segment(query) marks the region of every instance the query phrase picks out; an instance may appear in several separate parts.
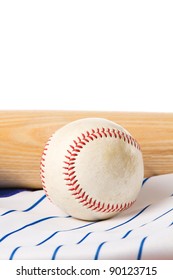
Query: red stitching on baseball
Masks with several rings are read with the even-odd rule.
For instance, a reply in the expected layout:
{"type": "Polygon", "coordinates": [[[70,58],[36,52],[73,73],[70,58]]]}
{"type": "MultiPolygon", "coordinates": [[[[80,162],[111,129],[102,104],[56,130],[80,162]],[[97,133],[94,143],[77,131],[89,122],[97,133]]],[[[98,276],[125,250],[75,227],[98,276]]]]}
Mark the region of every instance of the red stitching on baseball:
{"type": "Polygon", "coordinates": [[[80,203],[85,207],[93,211],[106,213],[113,212],[119,212],[128,208],[136,201],[127,202],[129,203],[124,203],[124,205],[120,204],[109,204],[111,203],[106,204],[99,201],[93,200],[94,199],[88,195],[83,189],[76,178],[76,174],[74,170],[76,157],[77,157],[84,145],[99,138],[106,137],[111,137],[118,138],[123,141],[133,146],[140,151],[140,146],[132,136],[128,135],[122,131],[108,128],[107,129],[103,128],[101,129],[97,128],[97,130],[92,129],[91,132],[87,131],[81,134],[81,137],[77,137],[77,140],[73,140],[74,145],[70,145],[71,150],[67,150],[68,155],[64,155],[67,160],[64,161],[65,166],[62,167],[67,171],[63,173],[65,175],[64,180],[66,181],[66,185],[71,193],[75,198],[80,203]]]}
{"type": "Polygon", "coordinates": [[[45,183],[45,164],[44,164],[48,148],[49,145],[52,137],[53,135],[48,139],[48,142],[46,144],[42,154],[40,165],[40,175],[42,186],[46,194],[46,195],[51,202],[51,199],[48,194],[45,183]]]}

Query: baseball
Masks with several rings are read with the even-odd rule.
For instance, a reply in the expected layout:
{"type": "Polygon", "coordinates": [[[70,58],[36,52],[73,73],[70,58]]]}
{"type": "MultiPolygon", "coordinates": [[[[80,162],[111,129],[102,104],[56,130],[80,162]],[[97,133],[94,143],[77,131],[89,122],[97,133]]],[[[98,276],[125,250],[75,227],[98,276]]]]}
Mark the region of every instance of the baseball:
{"type": "Polygon", "coordinates": [[[77,120],[68,124],[56,131],[48,141],[43,152],[41,162],[41,177],[42,185],[49,199],[56,205],[73,217],[84,220],[93,221],[107,219],[128,208],[135,202],[141,187],[144,171],[142,154],[139,145],[126,129],[115,123],[106,119],[98,118],[87,118],[77,120]]]}

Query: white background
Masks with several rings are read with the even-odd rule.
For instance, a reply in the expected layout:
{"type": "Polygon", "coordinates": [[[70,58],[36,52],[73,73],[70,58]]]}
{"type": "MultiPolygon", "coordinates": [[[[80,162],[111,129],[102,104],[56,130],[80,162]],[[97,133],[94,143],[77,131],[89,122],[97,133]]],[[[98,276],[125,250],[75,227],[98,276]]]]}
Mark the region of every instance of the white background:
{"type": "Polygon", "coordinates": [[[173,86],[173,1],[154,1],[150,0],[140,1],[118,1],[72,0],[68,1],[64,0],[60,1],[17,0],[13,1],[1,0],[0,7],[0,109],[41,109],[74,110],[149,111],[173,112],[172,100],[173,86]]]}

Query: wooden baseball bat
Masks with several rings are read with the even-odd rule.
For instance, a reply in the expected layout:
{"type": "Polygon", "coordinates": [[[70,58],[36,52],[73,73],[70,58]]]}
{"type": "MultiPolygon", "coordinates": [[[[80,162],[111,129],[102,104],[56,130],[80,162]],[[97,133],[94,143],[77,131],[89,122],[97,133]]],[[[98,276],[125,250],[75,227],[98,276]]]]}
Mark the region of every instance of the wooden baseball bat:
{"type": "Polygon", "coordinates": [[[45,144],[53,132],[66,124],[79,118],[96,117],[105,118],[116,122],[128,130],[137,141],[140,144],[143,155],[144,161],[145,177],[156,175],[171,173],[173,172],[173,113],[159,113],[125,112],[103,112],[81,111],[10,111],[6,110],[0,112],[0,187],[10,187],[41,188],[40,173],[40,161],[45,144]]]}

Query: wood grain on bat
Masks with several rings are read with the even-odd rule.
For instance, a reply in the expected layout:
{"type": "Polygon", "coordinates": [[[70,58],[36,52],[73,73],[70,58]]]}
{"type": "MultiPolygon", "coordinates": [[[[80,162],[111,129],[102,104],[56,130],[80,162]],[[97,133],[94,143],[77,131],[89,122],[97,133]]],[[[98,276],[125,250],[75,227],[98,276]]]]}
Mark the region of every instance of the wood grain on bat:
{"type": "Polygon", "coordinates": [[[41,155],[45,144],[54,131],[66,124],[79,118],[96,117],[106,118],[118,123],[129,131],[132,135],[139,143],[141,147],[144,159],[145,177],[156,175],[171,173],[173,172],[173,113],[167,113],[115,112],[70,111],[0,111],[0,154],[1,158],[0,163],[0,187],[16,187],[41,188],[40,175],[39,175],[41,155]]]}

